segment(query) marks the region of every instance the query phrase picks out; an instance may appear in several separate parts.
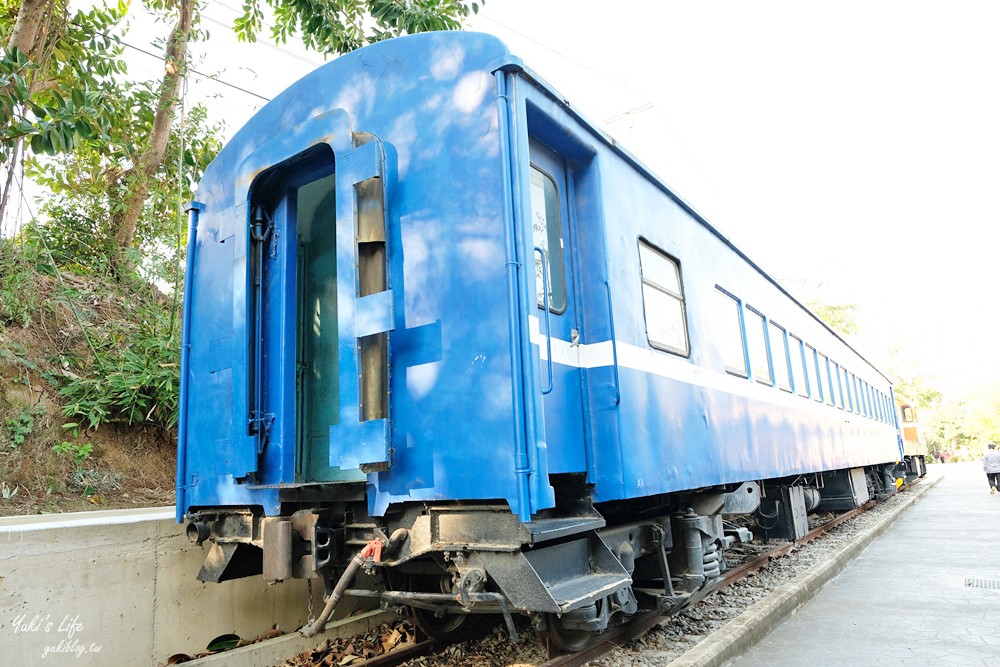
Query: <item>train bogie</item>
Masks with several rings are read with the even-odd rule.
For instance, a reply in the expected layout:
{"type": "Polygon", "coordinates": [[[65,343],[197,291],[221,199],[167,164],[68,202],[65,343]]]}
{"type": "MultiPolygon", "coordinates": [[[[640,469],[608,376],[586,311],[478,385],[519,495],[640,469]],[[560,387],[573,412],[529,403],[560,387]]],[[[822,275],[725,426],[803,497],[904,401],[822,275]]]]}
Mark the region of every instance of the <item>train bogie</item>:
{"type": "Polygon", "coordinates": [[[192,212],[186,287],[177,503],[193,540],[213,545],[200,577],[211,582],[258,572],[271,579],[322,576],[335,600],[342,592],[415,609],[421,623],[443,636],[466,633],[468,612],[500,614],[513,634],[512,613],[528,613],[553,642],[569,649],[642,607],[672,612],[704,595],[726,567],[725,549],[753,535],[728,519],[740,514],[777,515],[783,536],[797,536],[811,506],[856,505],[896,489],[882,474],[901,458],[892,391],[886,378],[748,259],[655,176],[592,125],[492,37],[450,32],[389,40],[344,56],[304,78],[262,109],[230,142],[206,172],[192,212]],[[361,557],[377,564],[385,588],[369,593],[347,587],[361,557]]]}

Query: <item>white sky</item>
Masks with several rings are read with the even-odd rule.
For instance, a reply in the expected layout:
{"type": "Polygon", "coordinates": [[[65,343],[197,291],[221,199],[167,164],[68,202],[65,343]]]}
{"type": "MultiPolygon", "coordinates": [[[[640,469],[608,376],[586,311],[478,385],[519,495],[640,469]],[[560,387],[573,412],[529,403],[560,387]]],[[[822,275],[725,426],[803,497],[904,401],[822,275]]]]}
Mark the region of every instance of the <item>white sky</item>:
{"type": "MultiPolygon", "coordinates": [[[[937,375],[939,388],[952,395],[1000,377],[1000,357],[992,352],[998,331],[996,251],[1000,244],[1000,2],[847,1],[833,3],[716,1],[711,3],[568,0],[488,0],[470,28],[499,35],[533,69],[640,158],[756,262],[805,299],[817,292],[827,302],[858,303],[862,335],[854,342],[861,352],[877,363],[891,345],[901,343],[922,372],[937,375]]],[[[212,39],[194,50],[205,55],[194,67],[269,98],[323,61],[322,57],[255,45],[238,45],[227,27],[239,0],[211,1],[203,9],[212,39]]],[[[237,128],[263,101],[194,76],[189,85],[191,97],[220,94],[208,104],[237,128]]],[[[136,55],[134,74],[159,73],[163,63],[136,55]]],[[[144,34],[138,17],[133,44],[149,49],[140,34],[165,35],[164,24],[144,34]]]]}

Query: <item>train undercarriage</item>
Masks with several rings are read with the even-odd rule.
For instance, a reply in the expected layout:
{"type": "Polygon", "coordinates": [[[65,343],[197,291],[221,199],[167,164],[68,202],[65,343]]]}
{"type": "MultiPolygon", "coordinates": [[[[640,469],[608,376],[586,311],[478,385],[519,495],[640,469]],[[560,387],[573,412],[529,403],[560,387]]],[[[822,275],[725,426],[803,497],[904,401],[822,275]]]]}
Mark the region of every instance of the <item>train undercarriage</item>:
{"type": "Polygon", "coordinates": [[[674,614],[707,595],[727,568],[726,550],[755,538],[793,540],[807,533],[809,512],[848,510],[895,493],[902,466],[886,464],[594,505],[582,479],[570,475],[557,481],[557,507],[522,524],[503,502],[462,502],[399,505],[382,517],[368,517],[364,484],[290,488],[283,496],[283,516],[266,517],[253,509],[203,509],[187,515],[189,539],[211,545],[198,579],[214,583],[257,574],[272,582],[295,578],[322,578],[326,585],[327,610],[304,634],[320,632],[338,600],[345,596],[369,598],[379,605],[409,614],[427,635],[448,639],[464,638],[501,619],[514,641],[518,637],[512,616],[526,614],[545,642],[561,651],[579,651],[607,628],[623,623],[640,610],[654,610],[663,615],[674,614]],[[375,576],[375,588],[350,588],[354,575],[361,567],[375,576]]]}

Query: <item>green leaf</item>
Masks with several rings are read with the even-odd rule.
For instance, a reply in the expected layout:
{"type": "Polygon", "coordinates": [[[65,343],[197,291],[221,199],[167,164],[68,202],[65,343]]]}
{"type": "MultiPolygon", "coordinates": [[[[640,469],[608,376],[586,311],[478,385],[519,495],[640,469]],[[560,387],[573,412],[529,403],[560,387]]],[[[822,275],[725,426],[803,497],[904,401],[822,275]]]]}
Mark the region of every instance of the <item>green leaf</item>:
{"type": "Polygon", "coordinates": [[[93,130],[89,122],[83,119],[77,119],[74,125],[77,132],[82,138],[89,138],[93,135],[93,130]]]}

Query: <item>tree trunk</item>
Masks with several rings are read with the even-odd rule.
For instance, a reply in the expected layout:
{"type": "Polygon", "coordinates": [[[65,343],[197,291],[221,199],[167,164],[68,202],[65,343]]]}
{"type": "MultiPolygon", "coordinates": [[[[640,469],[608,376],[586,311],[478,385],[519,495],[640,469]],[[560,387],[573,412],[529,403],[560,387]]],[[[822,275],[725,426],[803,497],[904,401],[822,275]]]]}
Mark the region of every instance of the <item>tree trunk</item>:
{"type": "Polygon", "coordinates": [[[39,29],[47,8],[55,2],[55,0],[24,0],[18,12],[14,27],[7,45],[7,49],[17,48],[25,54],[30,60],[35,47],[39,29]]]}
{"type": "MultiPolygon", "coordinates": [[[[39,45],[39,35],[46,32],[43,28],[44,19],[50,15],[49,9],[54,5],[57,0],[24,0],[19,8],[11,34],[6,45],[7,50],[16,48],[26,55],[29,60],[33,60],[39,45]]],[[[2,166],[6,169],[5,184],[0,194],[0,226],[5,218],[7,204],[9,200],[13,179],[19,163],[21,141],[19,139],[10,152],[9,160],[2,166]]]]}
{"type": "MultiPolygon", "coordinates": [[[[3,189],[2,194],[0,194],[0,236],[3,235],[7,206],[9,200],[14,178],[19,162],[21,148],[24,140],[20,137],[14,141],[9,161],[7,165],[7,172],[3,189]]],[[[8,234],[13,237],[16,234],[8,234]]]]}
{"type": "Polygon", "coordinates": [[[157,108],[148,145],[134,166],[124,177],[132,183],[125,201],[125,210],[118,224],[115,237],[120,266],[126,266],[125,253],[133,245],[137,223],[150,189],[150,182],[162,165],[164,160],[179,89],[186,66],[187,45],[193,17],[194,0],[180,0],[178,20],[172,31],[166,50],[165,74],[160,88],[157,108]]]}

